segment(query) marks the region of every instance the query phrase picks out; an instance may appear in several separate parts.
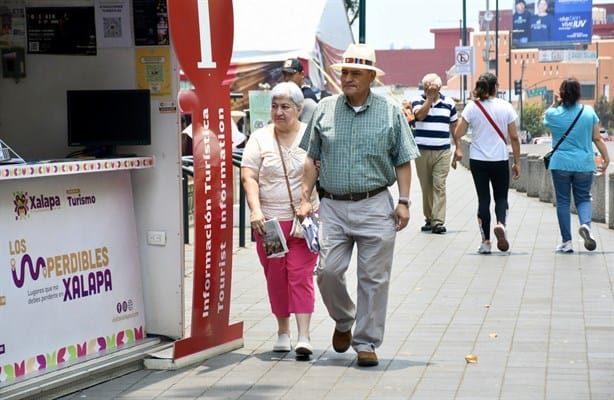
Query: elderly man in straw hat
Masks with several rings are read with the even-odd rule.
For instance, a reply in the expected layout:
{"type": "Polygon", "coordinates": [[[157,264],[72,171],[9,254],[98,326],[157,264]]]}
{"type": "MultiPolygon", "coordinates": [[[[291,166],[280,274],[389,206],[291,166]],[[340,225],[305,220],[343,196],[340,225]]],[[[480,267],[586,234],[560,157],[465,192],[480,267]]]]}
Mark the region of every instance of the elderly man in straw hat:
{"type": "Polygon", "coordinates": [[[318,177],[322,191],[319,211],[321,251],[317,274],[317,281],[324,302],[335,324],[332,344],[335,351],[342,353],[352,347],[358,353],[357,362],[359,366],[374,366],[379,363],[375,350],[383,342],[390,276],[396,232],[406,227],[409,220],[411,169],[410,161],[418,157],[419,153],[401,107],[370,91],[370,86],[376,77],[385,73],[375,66],[375,50],[364,44],[351,44],[343,55],[343,62],[331,65],[333,69],[341,72],[340,80],[343,93],[325,98],[318,103],[300,146],[308,152],[304,167],[301,203],[297,212],[300,218],[312,213],[309,195],[318,177]],[[351,299],[346,286],[345,276],[355,244],[357,248],[357,267],[358,289],[356,303],[351,299]],[[388,188],[397,181],[399,193],[398,203],[394,201],[388,188]]]}

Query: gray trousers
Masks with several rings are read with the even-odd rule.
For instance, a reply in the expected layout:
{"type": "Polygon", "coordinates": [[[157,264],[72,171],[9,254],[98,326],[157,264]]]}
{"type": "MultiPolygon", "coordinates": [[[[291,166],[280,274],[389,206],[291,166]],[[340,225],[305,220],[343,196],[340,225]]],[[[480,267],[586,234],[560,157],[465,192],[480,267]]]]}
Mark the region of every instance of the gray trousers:
{"type": "Polygon", "coordinates": [[[336,329],[343,331],[350,330],[355,323],[352,346],[355,351],[373,351],[382,344],[384,334],[390,278],[396,232],[393,200],[389,192],[385,191],[370,198],[359,201],[345,201],[322,199],[319,210],[320,228],[319,232],[321,248],[317,277],[317,281],[322,298],[332,319],[336,322],[336,329]],[[355,304],[347,290],[345,275],[351,259],[355,243],[357,248],[357,299],[355,304]]]}

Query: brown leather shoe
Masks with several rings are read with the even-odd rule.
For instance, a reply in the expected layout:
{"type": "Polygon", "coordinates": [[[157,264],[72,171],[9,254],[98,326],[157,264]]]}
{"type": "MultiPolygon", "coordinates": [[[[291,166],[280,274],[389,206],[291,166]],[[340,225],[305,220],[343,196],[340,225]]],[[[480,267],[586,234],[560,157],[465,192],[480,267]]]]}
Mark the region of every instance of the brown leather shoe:
{"type": "Polygon", "coordinates": [[[375,352],[373,352],[359,351],[357,357],[357,364],[360,366],[364,367],[377,366],[378,364],[378,360],[377,356],[375,352]]]}
{"type": "Polygon", "coordinates": [[[349,348],[351,344],[352,339],[352,335],[351,330],[344,332],[335,329],[332,340],[333,349],[337,352],[342,353],[346,352],[349,348]]]}

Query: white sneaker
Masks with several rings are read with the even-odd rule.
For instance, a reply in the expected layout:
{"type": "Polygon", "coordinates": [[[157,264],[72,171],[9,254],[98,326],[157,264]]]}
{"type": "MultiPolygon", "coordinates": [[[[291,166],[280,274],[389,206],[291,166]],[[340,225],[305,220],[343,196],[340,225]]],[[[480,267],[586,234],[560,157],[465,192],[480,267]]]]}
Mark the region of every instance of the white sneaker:
{"type": "Polygon", "coordinates": [[[310,343],[308,338],[299,335],[298,342],[295,348],[295,353],[296,351],[297,355],[306,356],[311,355],[313,352],[313,348],[310,343]]]}
{"type": "Polygon", "coordinates": [[[572,241],[568,241],[560,244],[556,246],[556,252],[563,253],[572,253],[573,251],[572,245],[572,241]]]}
{"type": "Polygon", "coordinates": [[[276,352],[287,352],[291,351],[291,340],[289,335],[284,333],[279,335],[275,344],[273,347],[273,351],[276,352]]]}
{"type": "Polygon", "coordinates": [[[497,240],[497,247],[500,251],[505,252],[509,250],[509,243],[506,236],[506,232],[505,227],[503,224],[499,223],[494,227],[494,233],[497,240]]]}
{"type": "Polygon", "coordinates": [[[596,246],[596,242],[594,238],[592,236],[591,231],[589,226],[585,224],[582,224],[579,229],[579,235],[583,238],[584,242],[584,246],[587,250],[591,251],[595,250],[596,246]]]}
{"type": "Polygon", "coordinates": [[[489,241],[483,241],[480,246],[478,250],[478,253],[481,254],[491,254],[491,242],[489,241]]]}

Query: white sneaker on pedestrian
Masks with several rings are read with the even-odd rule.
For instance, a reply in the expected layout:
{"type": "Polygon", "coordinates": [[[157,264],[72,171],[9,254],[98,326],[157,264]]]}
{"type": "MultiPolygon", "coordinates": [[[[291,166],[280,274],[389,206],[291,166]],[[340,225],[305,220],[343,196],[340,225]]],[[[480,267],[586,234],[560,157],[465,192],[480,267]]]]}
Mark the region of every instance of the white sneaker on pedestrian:
{"type": "Polygon", "coordinates": [[[491,254],[491,242],[487,240],[482,242],[478,250],[478,253],[481,254],[491,254]]]}
{"type": "Polygon", "coordinates": [[[587,250],[591,251],[595,250],[596,246],[596,242],[591,233],[590,227],[586,224],[582,224],[579,229],[579,235],[581,236],[584,241],[584,246],[587,250]]]}
{"type": "Polygon", "coordinates": [[[497,247],[500,251],[505,252],[509,250],[509,243],[506,236],[506,232],[505,227],[503,224],[499,223],[494,227],[494,234],[497,240],[497,247]]]}
{"type": "Polygon", "coordinates": [[[295,351],[297,355],[306,356],[310,356],[313,352],[313,348],[308,338],[301,336],[299,336],[297,344],[295,348],[295,351]]]}
{"type": "Polygon", "coordinates": [[[556,250],[556,252],[563,253],[572,253],[573,251],[572,245],[572,241],[567,241],[557,245],[556,250]]]}
{"type": "Polygon", "coordinates": [[[289,335],[285,333],[278,335],[278,337],[273,349],[274,352],[287,352],[291,351],[291,340],[289,335]]]}

